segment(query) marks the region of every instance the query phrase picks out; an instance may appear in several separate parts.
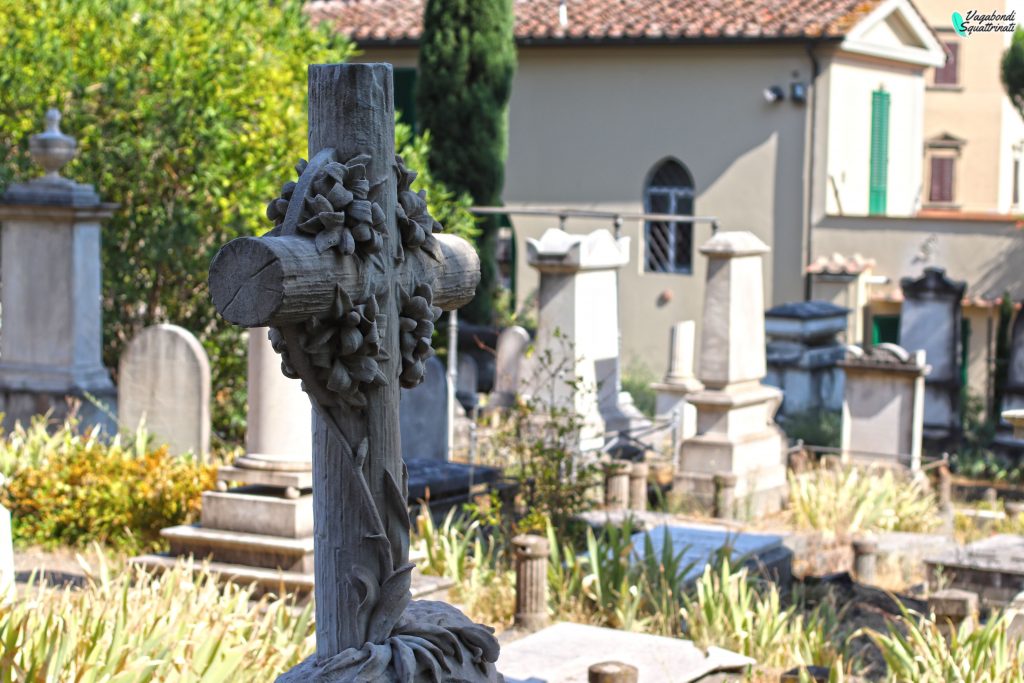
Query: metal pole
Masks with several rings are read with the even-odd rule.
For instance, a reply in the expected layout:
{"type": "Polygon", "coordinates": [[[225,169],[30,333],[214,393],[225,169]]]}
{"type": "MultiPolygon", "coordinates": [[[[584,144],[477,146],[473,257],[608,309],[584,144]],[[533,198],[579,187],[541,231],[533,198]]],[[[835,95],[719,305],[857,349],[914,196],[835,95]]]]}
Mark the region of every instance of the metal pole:
{"type": "Polygon", "coordinates": [[[448,461],[452,461],[454,450],[454,433],[455,399],[458,372],[457,368],[458,324],[458,310],[451,310],[449,314],[448,328],[447,375],[448,385],[447,408],[447,436],[448,440],[447,457],[448,461]]]}

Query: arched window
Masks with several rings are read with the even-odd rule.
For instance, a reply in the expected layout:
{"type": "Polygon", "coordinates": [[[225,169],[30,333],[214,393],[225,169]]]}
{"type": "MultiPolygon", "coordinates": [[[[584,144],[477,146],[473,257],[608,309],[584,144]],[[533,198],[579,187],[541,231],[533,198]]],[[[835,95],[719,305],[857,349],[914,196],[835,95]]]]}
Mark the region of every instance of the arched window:
{"type": "MultiPolygon", "coordinates": [[[[687,274],[692,272],[692,222],[678,222],[648,221],[645,227],[645,271],[650,272],[677,273],[687,274]]],[[[649,213],[693,215],[694,199],[694,186],[691,174],[681,163],[673,159],[667,159],[660,162],[650,174],[644,192],[644,210],[649,213]]]]}

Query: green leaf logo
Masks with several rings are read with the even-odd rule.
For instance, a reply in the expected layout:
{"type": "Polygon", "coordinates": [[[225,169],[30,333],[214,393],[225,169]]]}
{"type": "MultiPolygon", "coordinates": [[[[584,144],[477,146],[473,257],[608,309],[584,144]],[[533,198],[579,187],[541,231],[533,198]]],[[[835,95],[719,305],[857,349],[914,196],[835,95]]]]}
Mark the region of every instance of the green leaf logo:
{"type": "Polygon", "coordinates": [[[966,37],[967,33],[964,29],[964,21],[962,15],[958,12],[954,11],[952,14],[952,22],[954,29],[958,35],[962,37],[966,37]]]}

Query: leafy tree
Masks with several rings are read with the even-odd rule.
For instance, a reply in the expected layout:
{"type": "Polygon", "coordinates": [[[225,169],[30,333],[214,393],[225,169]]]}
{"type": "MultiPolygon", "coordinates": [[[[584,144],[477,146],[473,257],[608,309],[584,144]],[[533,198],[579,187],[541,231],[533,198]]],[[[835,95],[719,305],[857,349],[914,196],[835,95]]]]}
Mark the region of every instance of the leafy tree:
{"type": "MultiPolygon", "coordinates": [[[[513,0],[427,0],[424,16],[424,31],[421,43],[417,99],[417,115],[422,127],[433,136],[428,165],[435,177],[456,193],[467,192],[477,204],[498,205],[501,199],[506,151],[507,108],[516,61],[514,30],[513,0]]],[[[491,323],[496,285],[495,247],[498,225],[497,217],[489,217],[481,222],[482,231],[478,241],[482,270],[482,279],[475,298],[465,313],[471,321],[491,323]]]]}
{"type": "Polygon", "coordinates": [[[1019,112],[1024,116],[1024,29],[1017,28],[1013,36],[1011,44],[1003,54],[1001,65],[1001,80],[1010,99],[1019,112]]]}

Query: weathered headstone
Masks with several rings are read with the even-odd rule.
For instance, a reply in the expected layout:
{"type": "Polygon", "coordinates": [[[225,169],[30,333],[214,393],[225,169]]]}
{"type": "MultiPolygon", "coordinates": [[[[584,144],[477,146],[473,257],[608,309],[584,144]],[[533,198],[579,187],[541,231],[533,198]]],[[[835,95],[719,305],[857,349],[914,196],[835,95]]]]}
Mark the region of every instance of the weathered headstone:
{"type": "Polygon", "coordinates": [[[540,272],[539,311],[535,358],[543,358],[549,355],[556,365],[565,363],[569,380],[576,379],[583,390],[576,390],[562,379],[549,380],[544,392],[552,394],[551,399],[573,408],[583,421],[580,447],[586,450],[603,446],[605,433],[628,430],[647,422],[637,410],[620,399],[618,303],[618,269],[629,262],[629,237],[614,238],[609,231],[602,229],[586,235],[577,235],[550,228],[540,238],[527,240],[527,256],[529,264],[540,272]]]}
{"type": "Polygon", "coordinates": [[[675,429],[676,440],[690,438],[696,434],[696,408],[686,398],[702,390],[703,386],[694,374],[695,336],[696,326],[694,321],[682,321],[672,327],[670,333],[670,353],[668,369],[663,381],[650,385],[656,392],[656,415],[659,420],[678,419],[675,429]]]}
{"type": "Polygon", "coordinates": [[[77,142],[59,131],[60,112],[51,109],[46,115],[46,131],[30,138],[31,156],[47,173],[30,181],[11,185],[0,200],[0,238],[2,242],[0,304],[3,314],[3,328],[0,337],[0,407],[7,430],[17,421],[27,423],[32,416],[50,411],[55,419],[65,417],[69,397],[81,400],[79,415],[85,427],[100,424],[113,434],[118,427],[110,415],[115,413],[116,390],[101,358],[101,272],[100,249],[101,222],[111,216],[117,205],[102,203],[91,185],[80,184],[59,175],[60,169],[77,154],[77,142]],[[107,406],[107,411],[94,406],[94,399],[107,406]]]}
{"type": "Polygon", "coordinates": [[[846,331],[840,335],[841,341],[850,344],[860,344],[865,342],[864,325],[864,310],[869,302],[869,280],[876,263],[874,259],[868,259],[857,253],[848,257],[838,253],[834,253],[827,257],[823,256],[818,258],[805,269],[811,278],[813,299],[827,301],[848,310],[846,331]]]}
{"type": "Polygon", "coordinates": [[[767,372],[765,383],[783,390],[783,401],[779,410],[779,420],[825,412],[837,413],[841,410],[843,393],[843,374],[837,363],[845,357],[845,346],[836,338],[846,330],[848,309],[824,301],[807,301],[782,304],[769,309],[765,314],[767,337],[767,372]]]}
{"type": "Polygon", "coordinates": [[[494,390],[489,397],[489,405],[497,407],[506,407],[512,405],[519,394],[524,362],[524,356],[530,343],[529,333],[523,328],[519,326],[510,326],[502,331],[499,336],[496,347],[496,374],[494,390]]]}
{"type": "Polygon", "coordinates": [[[925,378],[930,369],[926,362],[926,353],[922,351],[911,354],[897,345],[881,344],[865,352],[858,347],[849,346],[847,358],[839,363],[846,375],[842,417],[841,448],[845,456],[862,461],[874,461],[907,466],[916,471],[920,467],[925,396],[925,378]]]}
{"type": "Polygon", "coordinates": [[[162,324],[145,328],[134,337],[121,356],[119,364],[118,398],[122,427],[133,429],[142,419],[158,443],[166,443],[174,455],[191,452],[204,457],[209,452],[210,434],[210,371],[207,355],[199,341],[188,331],[176,325],[162,324]]]}
{"type": "Polygon", "coordinates": [[[715,476],[722,474],[736,475],[735,503],[741,516],[753,516],[781,509],[787,486],[783,446],[784,436],[772,420],[781,399],[780,390],[761,384],[766,372],[762,256],[770,249],[751,232],[719,232],[700,249],[708,259],[698,378],[706,389],[687,398],[697,409],[697,434],[681,444],[680,471],[675,475],[674,494],[693,497],[707,510],[713,509],[716,495],[715,476]]]}
{"type": "Polygon", "coordinates": [[[961,330],[962,320],[962,303],[967,283],[950,280],[942,268],[928,267],[920,278],[902,278],[901,283],[904,299],[900,314],[899,344],[909,352],[924,350],[932,370],[925,381],[924,436],[926,446],[934,450],[949,449],[961,436],[962,348],[961,330]]]}
{"type": "Polygon", "coordinates": [[[457,379],[455,389],[455,397],[465,411],[470,411],[479,404],[478,381],[478,365],[476,359],[469,355],[459,355],[457,363],[457,379]]]}
{"type": "Polygon", "coordinates": [[[443,308],[451,310],[469,301],[479,280],[479,262],[472,247],[461,239],[431,234],[441,227],[428,215],[424,198],[409,189],[414,176],[394,154],[392,69],[386,64],[312,65],[309,70],[310,162],[298,164],[299,181],[287,184],[267,212],[279,225],[263,238],[240,238],[223,247],[211,266],[210,283],[214,305],[228,321],[248,327],[268,325],[274,328],[275,348],[282,353],[286,374],[300,376],[314,406],[314,498],[317,654],[280,677],[279,681],[421,680],[425,675],[471,681],[496,681],[497,642],[487,628],[475,624],[445,603],[410,602],[409,525],[399,423],[399,386],[415,387],[423,378],[433,325],[443,308]]]}
{"type": "Polygon", "coordinates": [[[400,428],[403,459],[408,463],[410,460],[421,459],[437,462],[446,462],[448,455],[448,419],[447,408],[448,386],[444,365],[435,356],[426,360],[423,381],[413,388],[402,388],[401,395],[400,428]]]}

